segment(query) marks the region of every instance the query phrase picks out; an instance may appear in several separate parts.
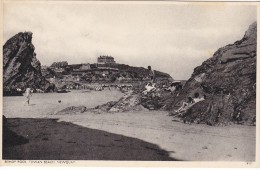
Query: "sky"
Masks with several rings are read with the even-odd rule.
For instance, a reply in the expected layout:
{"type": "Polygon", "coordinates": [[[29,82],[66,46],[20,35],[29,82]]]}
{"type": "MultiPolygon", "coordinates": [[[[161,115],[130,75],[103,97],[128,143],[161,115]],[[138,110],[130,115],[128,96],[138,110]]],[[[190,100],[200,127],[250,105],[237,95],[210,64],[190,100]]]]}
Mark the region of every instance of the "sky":
{"type": "Polygon", "coordinates": [[[109,55],[114,57],[117,63],[126,64],[134,66],[146,67],[150,64],[153,69],[167,73],[177,80],[181,80],[188,79],[193,72],[193,69],[212,56],[217,49],[241,39],[251,23],[257,20],[257,11],[256,6],[217,4],[192,4],[181,3],[177,4],[166,2],[143,2],[139,3],[127,2],[79,2],[73,3],[60,2],[44,3],[5,3],[3,22],[4,28],[3,33],[4,43],[10,38],[19,32],[31,31],[33,35],[32,43],[34,44],[36,56],[42,65],[51,65],[51,63],[59,61],[68,61],[69,64],[84,63],[96,63],[97,57],[101,55],[109,55]]]}

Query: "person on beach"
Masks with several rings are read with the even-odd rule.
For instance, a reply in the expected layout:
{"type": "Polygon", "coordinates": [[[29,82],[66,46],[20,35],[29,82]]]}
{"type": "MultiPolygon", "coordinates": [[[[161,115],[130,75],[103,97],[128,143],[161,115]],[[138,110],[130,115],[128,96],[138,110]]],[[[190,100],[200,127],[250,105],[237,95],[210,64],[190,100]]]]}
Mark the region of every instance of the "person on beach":
{"type": "Polygon", "coordinates": [[[169,87],[165,90],[170,91],[171,95],[172,94],[175,92],[176,88],[176,87],[173,82],[172,84],[171,82],[170,87],[169,87]]]}
{"type": "Polygon", "coordinates": [[[29,106],[30,99],[32,95],[32,93],[31,88],[26,88],[25,95],[26,99],[27,99],[25,103],[27,103],[29,106]]]}
{"type": "Polygon", "coordinates": [[[155,74],[154,70],[151,69],[151,66],[148,66],[149,74],[150,79],[151,83],[154,83],[155,81],[155,74]]]}
{"type": "Polygon", "coordinates": [[[148,94],[146,93],[152,92],[156,90],[155,84],[152,84],[150,81],[145,87],[145,89],[142,93],[146,95],[148,94]]]}
{"type": "Polygon", "coordinates": [[[192,97],[188,97],[187,100],[188,98],[187,102],[183,102],[182,106],[177,110],[174,112],[181,114],[184,112],[186,112],[187,109],[191,107],[194,103],[194,101],[192,97]]]}
{"type": "Polygon", "coordinates": [[[194,103],[196,103],[202,101],[206,99],[206,96],[204,94],[202,98],[199,98],[199,93],[195,93],[194,96],[193,101],[194,99],[194,103]]]}
{"type": "Polygon", "coordinates": [[[181,115],[184,113],[191,107],[196,103],[197,103],[206,99],[206,97],[204,94],[202,98],[199,98],[199,93],[195,93],[194,96],[194,98],[190,97],[188,97],[188,102],[183,102],[183,104],[177,111],[176,109],[176,113],[180,113],[178,114],[181,115]]]}

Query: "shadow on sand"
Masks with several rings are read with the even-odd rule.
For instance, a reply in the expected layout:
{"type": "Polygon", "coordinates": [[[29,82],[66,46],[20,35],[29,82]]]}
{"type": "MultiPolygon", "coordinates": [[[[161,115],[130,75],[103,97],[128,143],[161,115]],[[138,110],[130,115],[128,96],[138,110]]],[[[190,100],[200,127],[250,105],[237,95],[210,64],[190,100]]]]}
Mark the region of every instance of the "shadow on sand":
{"type": "MultiPolygon", "coordinates": [[[[11,143],[3,145],[3,159],[28,160],[139,160],[174,161],[178,161],[170,157],[168,152],[159,148],[158,146],[138,139],[115,134],[109,133],[104,131],[87,128],[70,123],[64,122],[57,122],[57,119],[35,119],[14,118],[10,119],[7,119],[9,130],[15,132],[19,137],[20,143],[11,143]]],[[[9,131],[4,131],[3,136],[3,141],[7,142],[11,139],[5,139],[9,131]]]]}

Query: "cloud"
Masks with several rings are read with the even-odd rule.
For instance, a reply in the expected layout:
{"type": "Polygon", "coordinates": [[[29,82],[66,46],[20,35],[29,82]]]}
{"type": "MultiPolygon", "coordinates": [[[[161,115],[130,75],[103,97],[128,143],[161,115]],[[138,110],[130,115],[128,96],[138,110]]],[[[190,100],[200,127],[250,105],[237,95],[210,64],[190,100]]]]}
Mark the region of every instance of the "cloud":
{"type": "Polygon", "coordinates": [[[55,3],[5,3],[4,8],[4,39],[5,41],[18,32],[33,31],[33,43],[36,48],[37,57],[43,64],[50,65],[53,61],[67,60],[69,63],[96,62],[96,58],[100,55],[110,55],[114,56],[117,62],[127,64],[146,67],[149,65],[156,69],[170,74],[177,79],[188,79],[192,73],[194,68],[199,65],[206,59],[210,57],[219,48],[242,38],[246,30],[251,23],[256,20],[256,6],[228,5],[176,5],[168,3],[155,4],[151,3],[86,3],[82,2],[74,3],[65,3],[57,2],[55,3]]]}

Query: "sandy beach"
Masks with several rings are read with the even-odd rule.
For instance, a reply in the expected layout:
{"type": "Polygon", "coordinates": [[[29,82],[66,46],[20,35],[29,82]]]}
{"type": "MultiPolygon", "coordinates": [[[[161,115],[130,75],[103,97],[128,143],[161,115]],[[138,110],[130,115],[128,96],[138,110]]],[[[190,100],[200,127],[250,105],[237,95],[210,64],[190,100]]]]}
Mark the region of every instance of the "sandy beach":
{"type": "Polygon", "coordinates": [[[32,100],[30,106],[24,106],[25,99],[23,96],[19,97],[4,97],[3,102],[3,113],[8,118],[8,122],[11,130],[22,136],[29,139],[28,143],[5,148],[4,151],[6,159],[28,159],[32,158],[39,159],[43,158],[54,159],[97,160],[165,160],[204,161],[254,161],[256,140],[255,135],[256,131],[255,126],[234,125],[219,127],[214,127],[205,125],[189,124],[173,121],[173,117],[169,116],[167,112],[159,111],[126,112],[122,113],[104,113],[100,114],[87,112],[75,114],[63,115],[57,115],[56,112],[70,106],[76,106],[83,105],[90,108],[111,101],[117,100],[124,95],[120,92],[115,90],[106,90],[99,92],[91,92],[73,91],[69,93],[60,94],[56,93],[37,94],[33,94],[32,100]],[[42,153],[35,157],[37,152],[42,153]],[[37,151],[41,146],[45,146],[37,151]],[[92,152],[87,152],[89,148],[92,152]],[[57,102],[61,99],[61,103],[57,102]]]}

